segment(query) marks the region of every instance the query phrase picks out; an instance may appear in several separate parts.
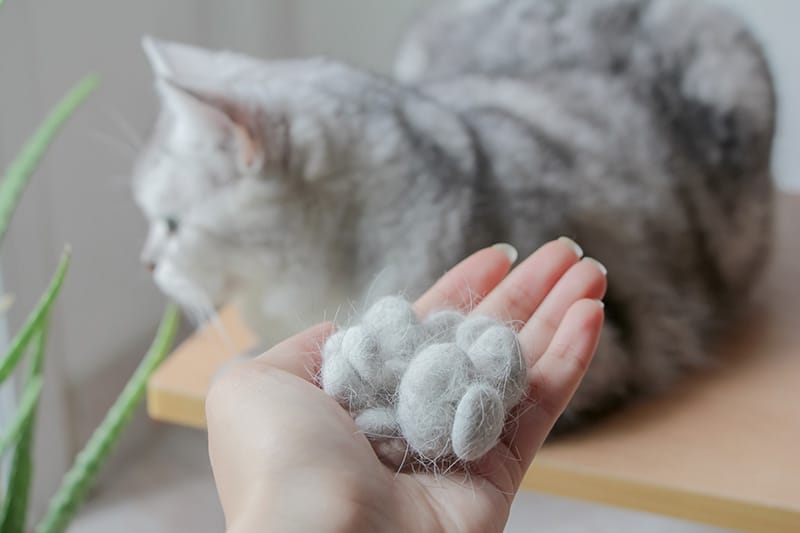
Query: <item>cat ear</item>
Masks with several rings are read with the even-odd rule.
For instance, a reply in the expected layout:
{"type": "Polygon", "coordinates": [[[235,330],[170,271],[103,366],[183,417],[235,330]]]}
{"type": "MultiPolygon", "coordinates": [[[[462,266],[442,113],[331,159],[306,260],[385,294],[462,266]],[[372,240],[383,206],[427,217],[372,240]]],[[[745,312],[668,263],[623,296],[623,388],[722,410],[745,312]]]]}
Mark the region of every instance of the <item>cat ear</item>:
{"type": "Polygon", "coordinates": [[[212,51],[184,44],[160,40],[145,35],[142,39],[142,47],[153,72],[157,78],[169,78],[178,80],[185,79],[201,79],[209,74],[209,70],[214,71],[210,67],[215,60],[218,54],[212,51]]]}
{"type": "Polygon", "coordinates": [[[145,35],[141,42],[143,50],[153,72],[156,77],[164,77],[169,75],[171,71],[168,61],[159,41],[149,35],[145,35]]]}
{"type": "Polygon", "coordinates": [[[265,157],[263,146],[258,136],[254,121],[242,107],[233,101],[228,101],[221,97],[205,94],[199,90],[183,87],[168,78],[161,78],[156,81],[156,87],[161,98],[163,107],[176,118],[177,134],[189,137],[203,135],[215,142],[232,147],[235,153],[237,164],[241,173],[250,175],[259,174],[264,165],[265,157]]]}

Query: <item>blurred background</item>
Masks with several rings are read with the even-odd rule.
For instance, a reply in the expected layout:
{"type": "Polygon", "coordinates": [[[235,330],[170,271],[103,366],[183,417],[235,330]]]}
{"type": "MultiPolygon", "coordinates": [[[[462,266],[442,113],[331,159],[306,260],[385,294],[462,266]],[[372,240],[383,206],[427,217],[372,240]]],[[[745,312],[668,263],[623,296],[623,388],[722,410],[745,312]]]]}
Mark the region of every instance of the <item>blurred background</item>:
{"type": "MultiPolygon", "coordinates": [[[[327,55],[386,73],[390,69],[394,48],[411,18],[430,0],[241,0],[234,2],[191,0],[113,2],[106,0],[7,0],[0,12],[0,166],[5,166],[50,107],[83,74],[97,72],[103,84],[71,122],[51,150],[25,195],[2,253],[2,285],[17,298],[13,308],[0,323],[0,337],[17,328],[47,282],[64,243],[71,243],[75,254],[71,272],[53,319],[53,333],[47,362],[45,395],[38,426],[34,512],[39,513],[69,464],[121,388],[149,344],[164,301],[137,260],[146,225],[131,199],[128,177],[136,146],[146,134],[157,109],[151,78],[139,45],[142,34],[269,57],[327,55]]],[[[204,432],[162,427],[139,415],[72,531],[219,531],[224,527],[208,470],[204,432]]],[[[800,68],[796,53],[800,48],[796,27],[800,5],[796,0],[724,0],[748,20],[765,45],[777,80],[780,114],[775,170],[781,189],[800,190],[800,68]]],[[[518,503],[508,531],[528,531],[532,523],[547,531],[595,530],[713,531],[706,527],[526,494],[518,503]]],[[[0,390],[0,428],[14,394],[0,390]]]]}

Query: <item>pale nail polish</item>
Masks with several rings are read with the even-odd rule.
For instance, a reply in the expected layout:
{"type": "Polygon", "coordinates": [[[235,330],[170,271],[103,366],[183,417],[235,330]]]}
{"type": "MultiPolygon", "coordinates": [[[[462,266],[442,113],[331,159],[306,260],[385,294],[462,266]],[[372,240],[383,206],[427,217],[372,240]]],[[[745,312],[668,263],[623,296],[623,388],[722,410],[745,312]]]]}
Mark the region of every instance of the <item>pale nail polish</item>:
{"type": "Polygon", "coordinates": [[[601,309],[604,309],[605,305],[603,301],[601,300],[596,300],[597,303],[601,309]]]}
{"type": "Polygon", "coordinates": [[[496,243],[493,247],[503,252],[508,258],[511,264],[515,263],[518,257],[518,252],[515,247],[507,243],[496,243]]]}
{"type": "Polygon", "coordinates": [[[608,272],[607,269],[602,263],[595,259],[591,257],[586,257],[582,260],[592,263],[597,266],[597,268],[601,271],[604,276],[606,276],[608,272]]]}
{"type": "Polygon", "coordinates": [[[563,242],[571,247],[579,259],[583,257],[583,251],[581,247],[573,240],[567,237],[563,236],[558,238],[559,241],[563,242]]]}

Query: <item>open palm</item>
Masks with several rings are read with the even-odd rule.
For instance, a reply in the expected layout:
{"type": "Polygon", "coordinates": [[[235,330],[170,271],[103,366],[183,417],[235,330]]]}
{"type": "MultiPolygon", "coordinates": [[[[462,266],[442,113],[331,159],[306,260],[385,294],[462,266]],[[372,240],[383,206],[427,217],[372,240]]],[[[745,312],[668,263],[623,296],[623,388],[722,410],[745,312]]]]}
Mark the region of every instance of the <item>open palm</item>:
{"type": "Polygon", "coordinates": [[[397,473],[380,462],[363,434],[359,433],[348,413],[317,387],[314,379],[320,364],[319,347],[334,329],[331,324],[318,325],[281,343],[259,357],[236,366],[214,382],[206,403],[210,456],[229,531],[503,531],[513,498],[534,456],[577,387],[594,353],[603,319],[602,307],[598,302],[607,287],[603,268],[592,260],[581,260],[572,243],[562,240],[546,244],[509,273],[512,261],[500,248],[487,248],[472,255],[446,274],[414,304],[421,317],[435,309],[476,304],[470,311],[519,323],[519,339],[529,370],[530,390],[513,423],[496,448],[468,470],[432,473],[397,473]]]}

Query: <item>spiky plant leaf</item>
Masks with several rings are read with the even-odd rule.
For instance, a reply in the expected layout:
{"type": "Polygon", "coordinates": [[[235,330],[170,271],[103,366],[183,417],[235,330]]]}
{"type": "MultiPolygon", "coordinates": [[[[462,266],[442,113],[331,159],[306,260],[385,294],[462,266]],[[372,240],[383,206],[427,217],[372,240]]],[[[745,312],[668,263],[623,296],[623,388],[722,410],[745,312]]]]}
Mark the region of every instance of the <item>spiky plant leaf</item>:
{"type": "MultiPolygon", "coordinates": [[[[28,418],[21,431],[12,459],[5,500],[0,511],[0,533],[25,533],[25,527],[33,470],[32,458],[36,412],[36,405],[32,414],[28,418]]],[[[36,380],[41,378],[47,335],[47,319],[38,324],[33,344],[33,354],[27,374],[25,385],[26,387],[36,380]]]]}
{"type": "Polygon", "coordinates": [[[149,350],[100,425],[96,429],[64,478],[61,486],[51,501],[46,514],[35,530],[38,533],[60,533],[64,531],[73,517],[104,462],[105,462],[127,423],[144,397],[147,381],[169,352],[179,323],[179,311],[175,305],[169,305],[163,314],[158,332],[149,350]]]}
{"type": "Polygon", "coordinates": [[[36,376],[27,384],[20,398],[19,403],[11,421],[7,426],[5,431],[0,437],[0,458],[4,455],[8,448],[18,442],[19,438],[23,431],[27,426],[35,411],[41,393],[43,380],[40,376],[36,376]]]}
{"type": "Polygon", "coordinates": [[[30,341],[38,330],[40,325],[46,318],[61,288],[68,268],[70,256],[70,250],[66,247],[57,270],[51,281],[49,286],[37,305],[13,340],[7,352],[0,362],[0,383],[4,382],[13,371],[25,353],[30,341]]]}
{"type": "Polygon", "coordinates": [[[19,198],[28,182],[31,175],[55,136],[67,120],[98,84],[98,77],[91,75],[81,80],[56,106],[32,136],[16,158],[10,165],[0,186],[0,242],[4,237],[10,220],[18,203],[19,198]]]}

